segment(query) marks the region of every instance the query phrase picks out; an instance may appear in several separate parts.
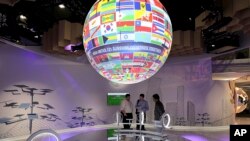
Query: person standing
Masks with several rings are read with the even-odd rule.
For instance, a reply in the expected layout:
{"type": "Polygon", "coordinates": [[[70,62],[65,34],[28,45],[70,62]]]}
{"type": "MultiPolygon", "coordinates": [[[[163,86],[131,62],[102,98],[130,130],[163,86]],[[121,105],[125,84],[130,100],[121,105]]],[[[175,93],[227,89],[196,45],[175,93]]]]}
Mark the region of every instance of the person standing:
{"type": "Polygon", "coordinates": [[[130,129],[131,124],[128,123],[133,119],[133,113],[132,115],[133,111],[133,105],[131,101],[130,100],[130,94],[126,94],[125,97],[126,98],[122,101],[121,106],[121,113],[123,117],[123,123],[124,129],[130,129]]]}
{"type": "MultiPolygon", "coordinates": [[[[155,102],[154,115],[154,119],[158,125],[158,126],[162,126],[161,124],[161,120],[160,122],[162,116],[165,112],[164,106],[163,105],[161,101],[160,102],[160,98],[158,94],[154,94],[153,97],[153,101],[155,102]]],[[[162,132],[162,129],[164,128],[160,127],[156,129],[160,132],[162,132]]]]}
{"type": "Polygon", "coordinates": [[[149,109],[148,103],[144,98],[144,94],[140,94],[139,100],[138,98],[135,108],[136,108],[136,115],[137,119],[136,122],[137,124],[136,129],[139,130],[145,130],[145,129],[144,125],[141,125],[141,129],[139,124],[140,122],[140,113],[143,112],[144,114],[144,124],[146,120],[146,111],[150,110],[149,109]]]}

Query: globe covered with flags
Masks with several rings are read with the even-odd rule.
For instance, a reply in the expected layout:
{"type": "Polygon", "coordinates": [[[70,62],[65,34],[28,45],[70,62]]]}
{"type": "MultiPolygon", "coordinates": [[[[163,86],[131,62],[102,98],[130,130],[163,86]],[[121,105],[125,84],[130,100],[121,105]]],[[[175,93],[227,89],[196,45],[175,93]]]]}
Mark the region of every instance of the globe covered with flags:
{"type": "Polygon", "coordinates": [[[140,82],[149,78],[152,76],[162,67],[166,60],[170,51],[172,42],[172,25],[169,17],[165,9],[159,0],[98,0],[91,8],[86,18],[83,30],[83,34],[84,48],[87,56],[91,64],[97,71],[101,75],[111,81],[124,84],[131,84],[140,82]]]}

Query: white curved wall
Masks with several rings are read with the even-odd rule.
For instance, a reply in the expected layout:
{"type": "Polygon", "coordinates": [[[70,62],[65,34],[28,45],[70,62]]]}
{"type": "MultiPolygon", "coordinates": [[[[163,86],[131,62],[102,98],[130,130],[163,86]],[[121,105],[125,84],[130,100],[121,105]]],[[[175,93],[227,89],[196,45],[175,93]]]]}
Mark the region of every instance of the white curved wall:
{"type": "Polygon", "coordinates": [[[166,65],[152,78],[144,82],[132,85],[119,85],[113,84],[100,76],[89,64],[82,64],[68,61],[52,57],[41,55],[20,49],[0,42],[0,103],[0,118],[0,139],[9,136],[14,136],[28,134],[28,120],[8,125],[1,122],[5,118],[11,118],[16,121],[15,115],[18,114],[26,114],[30,111],[17,108],[4,107],[4,101],[23,103],[29,103],[30,97],[25,94],[14,96],[3,91],[7,89],[14,89],[16,84],[22,84],[40,89],[47,88],[55,90],[45,96],[35,96],[35,101],[38,101],[41,105],[47,103],[56,108],[49,111],[37,108],[33,111],[41,115],[51,113],[58,115],[62,120],[51,122],[40,119],[34,121],[34,132],[40,128],[45,128],[49,127],[55,129],[68,128],[66,122],[69,122],[74,114],[72,111],[76,106],[82,106],[88,108],[93,108],[92,115],[94,115],[96,124],[103,124],[102,120],[110,123],[113,121],[111,117],[119,108],[119,106],[107,106],[107,92],[129,92],[132,96],[132,102],[135,103],[140,93],[146,94],[146,98],[149,102],[150,106],[150,110],[148,113],[148,121],[152,120],[153,110],[154,104],[152,100],[152,95],[156,93],[160,94],[162,102],[163,102],[167,111],[175,113],[174,117],[183,116],[186,120],[190,119],[194,120],[196,113],[209,112],[212,122],[223,118],[232,114],[233,105],[229,101],[229,89],[227,82],[211,81],[211,63],[209,58],[201,59],[194,59],[177,62],[173,57],[168,60],[166,65]],[[185,88],[182,94],[177,95],[177,88],[182,85],[185,88]],[[187,104],[189,101],[189,107],[189,111],[187,104]],[[189,114],[194,112],[194,116],[189,114]]]}

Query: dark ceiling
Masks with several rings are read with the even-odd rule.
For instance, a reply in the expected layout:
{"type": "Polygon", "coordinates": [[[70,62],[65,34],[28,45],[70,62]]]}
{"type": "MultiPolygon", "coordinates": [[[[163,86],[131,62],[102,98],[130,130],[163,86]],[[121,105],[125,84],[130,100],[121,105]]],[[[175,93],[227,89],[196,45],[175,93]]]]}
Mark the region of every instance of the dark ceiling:
{"type": "MultiPolygon", "coordinates": [[[[93,4],[94,4],[95,0],[19,0],[15,5],[11,6],[0,4],[0,12],[8,14],[8,24],[11,28],[6,32],[17,34],[30,34],[24,29],[32,29],[31,36],[42,34],[43,32],[48,30],[48,28],[52,27],[54,23],[60,20],[66,19],[72,22],[78,22],[83,23],[86,15],[93,4]],[[20,21],[19,15],[25,15],[28,19],[24,22],[20,21]],[[61,9],[57,6],[63,3],[66,7],[65,9],[61,9]]],[[[173,26],[173,30],[194,30],[195,24],[195,17],[199,15],[203,10],[214,4],[213,0],[160,0],[167,10],[170,16],[173,26]]]]}

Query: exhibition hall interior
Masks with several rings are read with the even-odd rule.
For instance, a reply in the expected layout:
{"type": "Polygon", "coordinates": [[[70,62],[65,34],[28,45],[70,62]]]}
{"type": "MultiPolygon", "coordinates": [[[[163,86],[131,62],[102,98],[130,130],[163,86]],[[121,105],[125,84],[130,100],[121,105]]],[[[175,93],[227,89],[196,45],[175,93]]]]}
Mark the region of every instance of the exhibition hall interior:
{"type": "Polygon", "coordinates": [[[250,0],[104,0],[0,0],[0,141],[230,141],[230,125],[250,125],[250,0]]]}

